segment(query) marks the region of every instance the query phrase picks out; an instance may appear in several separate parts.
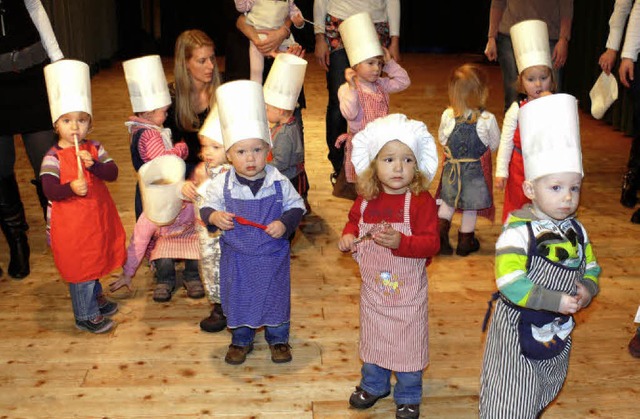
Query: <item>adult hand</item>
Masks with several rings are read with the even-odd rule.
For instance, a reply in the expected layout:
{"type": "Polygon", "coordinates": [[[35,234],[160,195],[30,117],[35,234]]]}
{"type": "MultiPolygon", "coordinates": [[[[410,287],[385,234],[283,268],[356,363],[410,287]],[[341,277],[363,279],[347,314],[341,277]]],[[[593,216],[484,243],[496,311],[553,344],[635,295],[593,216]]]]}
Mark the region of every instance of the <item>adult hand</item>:
{"type": "MultiPolygon", "coordinates": [[[[395,36],[391,37],[391,41],[389,46],[388,48],[391,58],[393,58],[396,62],[400,62],[401,58],[400,56],[399,43],[399,37],[395,36]]],[[[386,61],[386,54],[385,56],[385,63],[386,61]]]]}
{"type": "Polygon", "coordinates": [[[491,61],[496,61],[498,56],[497,51],[496,41],[494,37],[489,37],[487,41],[487,42],[484,53],[488,60],[491,61]]]}
{"type": "Polygon", "coordinates": [[[607,49],[600,57],[598,62],[602,70],[608,75],[611,73],[617,57],[617,51],[612,49],[607,49]]]}
{"type": "Polygon", "coordinates": [[[259,34],[264,35],[259,41],[254,43],[257,48],[259,52],[266,56],[270,55],[277,50],[282,43],[289,35],[288,31],[284,26],[280,28],[273,30],[264,30],[258,31],[259,34]]]}
{"type": "Polygon", "coordinates": [[[559,69],[565,65],[568,53],[568,40],[562,36],[557,42],[553,51],[552,57],[553,65],[555,69],[559,69]]]}
{"type": "Polygon", "coordinates": [[[329,71],[330,60],[330,56],[329,47],[324,38],[324,34],[316,34],[315,52],[315,56],[318,63],[325,71],[329,71]]]}
{"type": "Polygon", "coordinates": [[[630,88],[630,84],[634,79],[634,62],[629,58],[623,58],[620,65],[619,72],[619,77],[621,82],[625,87],[630,88]]]}

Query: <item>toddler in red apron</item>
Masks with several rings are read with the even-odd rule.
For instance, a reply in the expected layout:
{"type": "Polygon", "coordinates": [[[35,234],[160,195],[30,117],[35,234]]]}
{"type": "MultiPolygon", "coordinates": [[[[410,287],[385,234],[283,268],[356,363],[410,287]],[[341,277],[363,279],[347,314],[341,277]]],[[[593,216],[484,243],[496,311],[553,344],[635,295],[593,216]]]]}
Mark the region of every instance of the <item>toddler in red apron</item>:
{"type": "Polygon", "coordinates": [[[517,81],[518,92],[526,96],[522,99],[512,104],[505,114],[496,162],[495,183],[497,188],[505,191],[502,218],[502,223],[505,222],[510,212],[518,209],[531,201],[525,195],[522,189],[524,178],[524,167],[518,120],[519,109],[531,101],[555,92],[555,85],[549,46],[549,41],[546,23],[538,20],[530,20],[518,23],[511,28],[510,32],[519,74],[517,81]]]}
{"type": "Polygon", "coordinates": [[[43,160],[40,174],[45,194],[50,202],[48,214],[49,236],[55,264],[63,278],[69,285],[76,327],[94,333],[103,333],[114,327],[114,322],[107,317],[117,312],[118,306],[104,297],[99,279],[122,265],[125,259],[125,233],[115,205],[104,182],[117,180],[118,168],[99,142],[85,139],[92,125],[92,115],[89,66],[83,62],[71,60],[61,60],[47,66],[44,70],[53,124],[59,140],[49,151],[43,160]]]}
{"type": "Polygon", "coordinates": [[[340,102],[340,110],[348,124],[348,132],[338,137],[336,141],[336,147],[345,146],[345,153],[344,164],[334,191],[334,195],[352,199],[356,197],[355,191],[356,173],[351,159],[352,149],[352,137],[370,122],[377,118],[387,115],[389,111],[389,94],[402,91],[409,87],[410,79],[407,72],[396,61],[391,58],[389,51],[381,46],[375,27],[367,12],[354,15],[346,19],[339,27],[340,34],[347,54],[352,67],[345,70],[345,76],[346,82],[338,89],[338,98],[340,102]],[[383,72],[387,73],[388,77],[382,77],[383,72]]]}
{"type": "Polygon", "coordinates": [[[359,265],[362,278],[360,297],[360,356],[363,362],[361,382],[348,400],[351,406],[360,410],[373,406],[377,400],[391,394],[390,376],[395,373],[397,380],[394,390],[398,418],[418,418],[422,394],[422,373],[428,362],[427,285],[427,265],[439,249],[438,221],[435,201],[428,191],[428,185],[437,170],[438,160],[435,143],[425,124],[400,114],[392,114],[372,122],[354,137],[352,160],[358,176],[357,186],[359,195],[349,213],[349,217],[338,246],[341,251],[351,251],[359,265]]]}
{"type": "Polygon", "coordinates": [[[220,121],[227,158],[232,166],[231,170],[213,179],[207,189],[204,205],[199,212],[203,221],[221,231],[220,292],[222,307],[232,334],[232,341],[224,358],[227,363],[236,365],[245,362],[247,354],[252,351],[256,329],[263,327],[273,363],[291,362],[292,358],[289,342],[290,316],[290,245],[287,239],[296,229],[305,211],[304,202],[289,180],[274,167],[265,163],[271,145],[261,84],[243,79],[222,85],[216,91],[220,121]]]}

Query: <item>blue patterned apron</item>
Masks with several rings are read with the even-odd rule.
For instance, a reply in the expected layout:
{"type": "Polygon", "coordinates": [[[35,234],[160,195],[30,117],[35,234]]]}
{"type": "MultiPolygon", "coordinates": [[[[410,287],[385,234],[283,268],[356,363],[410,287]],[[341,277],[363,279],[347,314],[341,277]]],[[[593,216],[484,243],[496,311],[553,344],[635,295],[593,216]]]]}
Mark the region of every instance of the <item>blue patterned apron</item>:
{"type": "MultiPolygon", "coordinates": [[[[286,238],[274,239],[261,229],[251,226],[242,225],[235,222],[233,229],[225,231],[220,240],[221,247],[220,276],[221,300],[223,310],[227,317],[228,327],[233,328],[244,326],[255,328],[263,326],[275,326],[290,320],[290,262],[289,243],[286,238]]],[[[274,182],[275,194],[259,199],[238,199],[232,198],[228,185],[231,171],[225,175],[224,195],[226,211],[263,225],[267,225],[282,216],[283,196],[280,182],[274,182]]]]}

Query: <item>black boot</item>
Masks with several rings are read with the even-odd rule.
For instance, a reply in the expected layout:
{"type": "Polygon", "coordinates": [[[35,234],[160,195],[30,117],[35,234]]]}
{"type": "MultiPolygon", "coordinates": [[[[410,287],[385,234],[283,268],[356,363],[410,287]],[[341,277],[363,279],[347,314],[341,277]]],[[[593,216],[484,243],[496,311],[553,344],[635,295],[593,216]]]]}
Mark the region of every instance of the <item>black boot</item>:
{"type": "Polygon", "coordinates": [[[620,201],[622,205],[629,208],[633,208],[637,202],[638,176],[633,170],[628,170],[623,176],[622,188],[621,193],[620,201]]]}
{"type": "Polygon", "coordinates": [[[21,202],[17,183],[14,175],[0,179],[0,226],[7,240],[10,250],[10,262],[8,268],[8,274],[15,279],[21,279],[30,274],[29,260],[30,252],[27,235],[28,225],[26,221],[23,204],[21,202]]]}
{"type": "Polygon", "coordinates": [[[450,221],[439,217],[438,222],[440,242],[440,249],[438,254],[443,255],[453,255],[453,249],[451,246],[449,239],[450,221]]]}
{"type": "Polygon", "coordinates": [[[225,329],[227,325],[227,320],[224,314],[220,303],[214,303],[210,316],[204,319],[200,322],[200,326],[201,330],[208,332],[213,333],[221,331],[225,329]]]}
{"type": "Polygon", "coordinates": [[[479,241],[475,237],[474,232],[464,233],[458,231],[458,243],[456,251],[456,254],[462,256],[468,256],[470,253],[478,251],[480,247],[479,241]]]}
{"type": "Polygon", "coordinates": [[[631,222],[635,224],[640,224],[640,208],[633,213],[633,214],[631,218],[631,222]]]}

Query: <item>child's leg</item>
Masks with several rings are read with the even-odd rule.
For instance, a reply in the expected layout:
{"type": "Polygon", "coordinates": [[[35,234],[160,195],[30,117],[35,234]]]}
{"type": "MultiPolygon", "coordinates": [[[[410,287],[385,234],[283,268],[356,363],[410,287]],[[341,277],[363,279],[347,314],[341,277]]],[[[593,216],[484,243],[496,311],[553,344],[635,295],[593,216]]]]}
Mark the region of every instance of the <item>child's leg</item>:
{"type": "Polygon", "coordinates": [[[360,384],[350,396],[349,402],[352,407],[359,409],[365,409],[372,406],[380,399],[389,395],[391,388],[390,380],[391,376],[391,371],[373,364],[368,363],[364,363],[361,369],[362,376],[360,384]]]}
{"type": "Polygon", "coordinates": [[[463,211],[461,223],[460,232],[467,233],[471,233],[475,231],[475,227],[477,219],[477,211],[473,210],[467,210],[463,211]]]}
{"type": "Polygon", "coordinates": [[[203,298],[205,294],[203,286],[200,277],[198,267],[198,260],[186,259],[184,262],[183,281],[183,285],[187,291],[187,297],[195,299],[203,298]]]}
{"type": "Polygon", "coordinates": [[[118,303],[108,300],[104,295],[102,286],[99,280],[96,280],[96,285],[94,288],[94,294],[96,298],[98,305],[100,314],[104,316],[110,316],[114,314],[118,311],[118,303]]]}
{"type": "Polygon", "coordinates": [[[422,393],[422,383],[423,371],[417,371],[415,372],[396,372],[397,382],[394,389],[394,399],[397,405],[418,405],[421,403],[422,393]]]}
{"type": "Polygon", "coordinates": [[[156,277],[157,283],[153,295],[153,300],[157,302],[166,302],[171,300],[173,290],[175,289],[176,276],[174,259],[168,258],[160,258],[153,261],[156,267],[156,277]]]}
{"type": "Polygon", "coordinates": [[[253,350],[253,342],[256,330],[249,327],[240,327],[231,329],[232,337],[232,342],[225,357],[225,362],[234,365],[238,365],[245,362],[247,354],[253,350]]]}
{"type": "Polygon", "coordinates": [[[250,64],[250,79],[259,83],[262,84],[262,76],[264,68],[264,57],[259,51],[253,42],[250,42],[249,52],[250,64]]]}
{"type": "Polygon", "coordinates": [[[466,256],[473,252],[479,251],[480,246],[479,242],[475,237],[474,233],[477,216],[477,211],[468,210],[463,212],[462,220],[460,229],[458,233],[458,243],[456,253],[461,256],[466,256]]]}
{"type": "Polygon", "coordinates": [[[113,328],[114,322],[107,318],[103,317],[100,313],[97,297],[98,293],[101,293],[101,286],[97,291],[96,289],[99,284],[98,280],[76,283],[69,283],[69,287],[74,313],[76,328],[94,333],[103,333],[113,328]]]}
{"type": "Polygon", "coordinates": [[[438,210],[440,245],[440,250],[438,254],[445,255],[453,255],[453,249],[451,246],[449,239],[449,233],[451,224],[451,220],[454,214],[455,209],[442,201],[438,210]]]}
{"type": "Polygon", "coordinates": [[[286,322],[276,326],[265,326],[265,338],[269,345],[271,352],[271,358],[274,363],[284,363],[292,361],[291,348],[289,344],[288,345],[290,330],[290,322],[286,322]]]}
{"type": "Polygon", "coordinates": [[[220,293],[219,266],[221,253],[219,241],[219,236],[211,237],[205,226],[197,226],[199,237],[201,254],[201,258],[199,262],[200,277],[207,295],[213,305],[210,315],[200,321],[200,326],[201,330],[212,333],[218,332],[224,330],[227,324],[226,319],[221,306],[220,293]]]}

